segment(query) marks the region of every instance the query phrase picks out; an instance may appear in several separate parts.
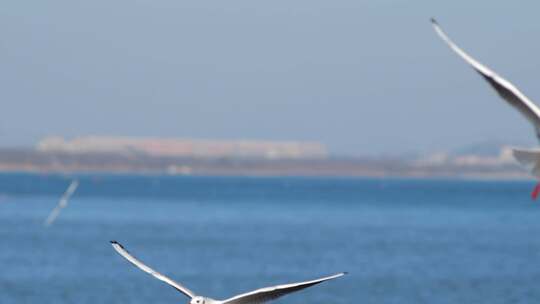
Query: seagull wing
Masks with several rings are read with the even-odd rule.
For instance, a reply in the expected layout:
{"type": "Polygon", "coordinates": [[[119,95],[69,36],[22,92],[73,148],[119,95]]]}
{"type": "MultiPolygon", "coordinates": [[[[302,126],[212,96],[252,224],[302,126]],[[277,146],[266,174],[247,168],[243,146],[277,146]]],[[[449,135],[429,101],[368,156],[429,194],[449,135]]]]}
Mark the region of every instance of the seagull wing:
{"type": "Polygon", "coordinates": [[[535,128],[537,137],[540,141],[540,109],[511,83],[487,67],[483,65],[466,53],[451,40],[441,28],[435,19],[430,19],[436,32],[445,43],[456,53],[476,70],[497,92],[501,97],[514,107],[532,123],[535,128]]]}
{"type": "Polygon", "coordinates": [[[222,301],[222,304],[254,304],[263,303],[272,300],[276,299],[287,294],[295,292],[310,287],[328,280],[334,279],[342,276],[347,273],[339,273],[337,274],[321,278],[314,280],[303,282],[280,285],[258,289],[257,290],[242,294],[233,297],[222,301]]]}
{"type": "Polygon", "coordinates": [[[170,285],[182,293],[191,298],[195,297],[195,295],[192,291],[171,279],[156,271],[147,266],[133,256],[126,250],[124,248],[121,244],[115,241],[111,241],[113,248],[122,256],[134,265],[145,272],[166,283],[170,285]]]}
{"type": "Polygon", "coordinates": [[[62,196],[58,204],[57,205],[51,212],[47,218],[45,222],[45,226],[48,226],[52,224],[58,216],[61,210],[62,209],[67,206],[68,202],[69,199],[76,190],[78,186],[79,182],[77,180],[73,180],[65,192],[62,196]]]}

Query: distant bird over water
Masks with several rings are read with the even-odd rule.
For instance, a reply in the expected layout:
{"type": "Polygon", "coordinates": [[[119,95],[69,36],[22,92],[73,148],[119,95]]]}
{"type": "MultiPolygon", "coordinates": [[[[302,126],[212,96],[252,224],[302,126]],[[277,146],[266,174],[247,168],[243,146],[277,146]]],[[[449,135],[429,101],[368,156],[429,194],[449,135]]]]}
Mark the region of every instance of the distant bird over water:
{"type": "Polygon", "coordinates": [[[44,224],[46,227],[49,226],[55,221],[59,214],[61,210],[67,206],[69,198],[71,197],[76,190],[79,184],[78,180],[73,180],[70,184],[57,205],[51,212],[47,218],[44,224]]]}
{"type": "Polygon", "coordinates": [[[141,262],[124,249],[122,245],[115,241],[111,241],[112,246],[117,252],[134,265],[145,272],[170,285],[180,292],[190,298],[189,304],[259,304],[276,299],[290,293],[298,291],[310,287],[328,280],[334,279],[344,275],[347,273],[339,273],[331,276],[325,277],[310,281],[294,283],[263,288],[235,296],[225,300],[217,300],[202,296],[197,295],[187,288],[171,279],[152,269],[141,262]]]}
{"type": "MultiPolygon", "coordinates": [[[[463,59],[491,85],[503,99],[516,109],[532,124],[535,129],[536,136],[540,141],[540,109],[514,85],[499,75],[470,56],[454,43],[441,28],[435,19],[431,18],[431,22],[436,32],[449,47],[463,59]]],[[[540,179],[540,149],[518,149],[514,148],[512,151],[514,158],[525,167],[538,179],[540,179]]],[[[540,182],[538,182],[531,194],[531,198],[536,199],[540,192],[540,182]]]]}

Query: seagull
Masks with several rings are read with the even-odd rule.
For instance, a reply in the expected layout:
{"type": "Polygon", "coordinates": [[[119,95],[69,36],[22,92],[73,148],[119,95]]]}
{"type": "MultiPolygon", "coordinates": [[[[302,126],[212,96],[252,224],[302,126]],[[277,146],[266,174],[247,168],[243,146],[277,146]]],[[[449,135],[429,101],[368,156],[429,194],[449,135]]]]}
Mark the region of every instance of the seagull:
{"type": "Polygon", "coordinates": [[[111,241],[112,246],[117,252],[131,263],[143,271],[170,285],[180,292],[190,298],[189,304],[261,304],[276,299],[285,295],[291,293],[316,285],[323,282],[343,276],[346,272],[339,273],[329,276],[309,281],[280,285],[258,289],[253,291],[234,296],[225,300],[217,300],[207,297],[197,295],[192,291],[179,283],[152,269],[144,264],[132,255],[119,243],[115,241],[111,241]]]}
{"type": "MultiPolygon", "coordinates": [[[[435,31],[442,40],[456,53],[464,60],[492,86],[501,98],[520,112],[533,126],[535,130],[536,136],[540,141],[540,108],[521,92],[516,86],[470,56],[453,42],[446,34],[435,19],[431,18],[431,22],[435,31]]],[[[519,163],[530,171],[533,176],[540,180],[540,149],[535,149],[513,148],[512,153],[514,157],[519,163]]],[[[531,193],[532,199],[536,199],[540,193],[540,182],[538,182],[531,193]]]]}
{"type": "Polygon", "coordinates": [[[57,205],[51,212],[44,223],[46,227],[50,226],[55,220],[58,216],[61,210],[67,206],[68,202],[69,199],[76,190],[79,184],[78,180],[73,180],[70,184],[57,205]]]}

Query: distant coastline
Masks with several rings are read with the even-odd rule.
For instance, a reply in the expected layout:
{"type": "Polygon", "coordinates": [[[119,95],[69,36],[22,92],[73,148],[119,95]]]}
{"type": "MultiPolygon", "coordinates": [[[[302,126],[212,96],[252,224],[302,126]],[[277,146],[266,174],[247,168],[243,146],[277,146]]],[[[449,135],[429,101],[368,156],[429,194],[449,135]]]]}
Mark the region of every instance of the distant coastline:
{"type": "Polygon", "coordinates": [[[189,175],[202,176],[210,175],[217,176],[321,176],[363,177],[432,178],[497,179],[532,179],[527,172],[513,161],[503,162],[492,162],[480,157],[477,162],[447,161],[428,161],[424,159],[370,158],[342,158],[332,157],[316,159],[276,159],[223,157],[219,158],[203,157],[160,157],[145,155],[128,155],[113,153],[75,153],[44,152],[31,149],[0,149],[0,172],[64,173],[97,173],[189,175]]]}
{"type": "Polygon", "coordinates": [[[486,143],[473,145],[455,152],[442,152],[416,156],[356,157],[340,157],[332,156],[324,144],[316,142],[252,140],[205,140],[197,139],[81,136],[69,140],[58,136],[44,138],[33,147],[23,148],[0,148],[0,172],[68,173],[99,173],[140,174],[213,176],[316,176],[421,178],[440,178],[528,180],[532,178],[525,169],[521,168],[513,158],[511,147],[495,143],[486,143]]]}

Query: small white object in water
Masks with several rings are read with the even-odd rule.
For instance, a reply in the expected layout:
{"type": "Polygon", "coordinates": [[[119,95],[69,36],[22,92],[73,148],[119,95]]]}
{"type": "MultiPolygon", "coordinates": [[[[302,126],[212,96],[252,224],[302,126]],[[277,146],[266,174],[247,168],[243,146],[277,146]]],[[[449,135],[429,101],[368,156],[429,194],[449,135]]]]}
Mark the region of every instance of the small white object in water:
{"type": "Polygon", "coordinates": [[[79,184],[78,180],[73,180],[61,198],[58,204],[57,205],[51,212],[44,223],[46,227],[50,226],[56,219],[60,213],[61,209],[65,208],[68,204],[69,199],[73,194],[76,190],[79,184]]]}

